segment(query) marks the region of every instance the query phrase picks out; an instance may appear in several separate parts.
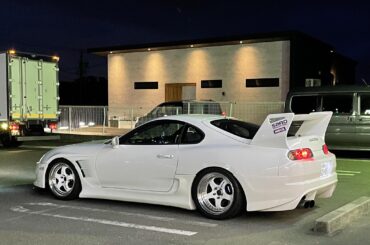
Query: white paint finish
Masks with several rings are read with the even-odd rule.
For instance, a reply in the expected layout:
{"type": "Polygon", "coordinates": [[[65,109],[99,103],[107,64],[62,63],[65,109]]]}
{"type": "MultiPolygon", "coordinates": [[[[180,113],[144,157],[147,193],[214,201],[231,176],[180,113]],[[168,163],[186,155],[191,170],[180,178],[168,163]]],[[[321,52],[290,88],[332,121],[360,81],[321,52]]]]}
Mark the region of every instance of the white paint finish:
{"type": "Polygon", "coordinates": [[[149,226],[136,224],[117,221],[108,220],[104,219],[99,219],[81,216],[79,217],[56,214],[54,214],[40,211],[36,212],[32,212],[31,210],[27,209],[22,206],[17,206],[10,209],[15,212],[30,214],[45,216],[51,217],[71,220],[78,221],[88,222],[106,225],[116,226],[135,229],[151,231],[156,232],[166,233],[178,235],[192,236],[198,233],[196,232],[183,230],[167,228],[154,226],[149,226]]]}
{"type": "Polygon", "coordinates": [[[7,62],[7,54],[5,53],[1,53],[0,56],[0,121],[7,121],[8,119],[8,95],[7,82],[8,84],[7,75],[7,69],[8,71],[7,62]]]}
{"type": "MultiPolygon", "coordinates": [[[[174,145],[144,146],[138,146],[126,155],[120,153],[118,149],[113,149],[111,145],[90,144],[69,146],[56,149],[45,155],[37,168],[37,179],[34,184],[42,188],[47,164],[57,157],[64,157],[73,161],[84,157],[90,165],[98,153],[102,158],[97,163],[96,173],[88,178],[81,178],[82,184],[82,190],[80,197],[109,199],[167,205],[190,209],[195,209],[194,204],[191,198],[191,188],[195,175],[205,168],[212,167],[218,167],[230,171],[240,183],[247,199],[247,211],[254,211],[261,210],[268,211],[278,211],[294,209],[305,194],[313,197],[330,197],[335,189],[337,180],[335,156],[331,153],[327,155],[323,154],[320,149],[324,141],[319,139],[320,135],[307,135],[303,137],[297,137],[292,141],[286,143],[286,139],[271,133],[272,127],[261,127],[256,136],[268,135],[271,142],[276,141],[279,147],[259,141],[258,145],[251,144],[249,140],[230,134],[215,127],[209,122],[225,117],[212,115],[180,115],[166,117],[165,120],[177,120],[186,122],[199,128],[205,133],[205,138],[201,143],[193,145],[180,145],[177,153],[172,153],[174,145]],[[313,148],[315,159],[292,161],[287,158],[287,153],[293,146],[299,148],[313,148]],[[172,154],[178,157],[178,162],[175,167],[170,163],[160,163],[152,158],[158,154],[172,154]],[[103,174],[106,181],[111,177],[115,188],[103,188],[98,180],[97,176],[103,174]],[[321,175],[322,165],[328,165],[332,166],[325,176],[321,175]],[[117,182],[120,176],[129,182],[117,182]],[[139,164],[134,166],[130,165],[134,160],[139,164]],[[169,184],[174,181],[170,188],[165,185],[169,184]],[[150,151],[151,158],[147,158],[150,151]]],[[[278,114],[279,117],[283,116],[288,120],[287,125],[295,118],[307,120],[315,120],[320,124],[320,118],[324,121],[327,115],[322,113],[314,113],[303,116],[295,116],[291,114],[278,114]]],[[[323,129],[317,131],[313,128],[306,126],[307,132],[315,132],[319,134],[323,129]]],[[[126,146],[121,146],[123,153],[126,146]]],[[[267,118],[274,118],[273,114],[267,118]]]]}
{"type": "Polygon", "coordinates": [[[250,102],[273,101],[284,101],[289,85],[290,46],[289,41],[276,41],[236,45],[229,45],[212,47],[181,49],[158,51],[108,54],[109,107],[115,109],[110,111],[111,115],[120,113],[119,108],[139,107],[150,108],[164,101],[165,97],[165,83],[197,83],[196,99],[203,100],[212,99],[216,101],[246,101],[250,102]],[[260,88],[245,88],[245,78],[280,78],[280,87],[260,88]],[[159,81],[159,90],[134,90],[134,81],[159,81]],[[223,88],[211,89],[201,89],[200,80],[211,80],[214,79],[223,79],[223,88]],[[222,91],[227,92],[222,97],[222,91]]]}
{"type": "Polygon", "coordinates": [[[114,150],[110,145],[106,145],[101,152],[98,153],[96,160],[96,167],[99,179],[103,187],[120,188],[134,190],[157,191],[166,192],[170,190],[173,184],[177,165],[178,145],[120,145],[114,150]],[[170,155],[174,158],[161,158],[160,155],[170,155]]]}

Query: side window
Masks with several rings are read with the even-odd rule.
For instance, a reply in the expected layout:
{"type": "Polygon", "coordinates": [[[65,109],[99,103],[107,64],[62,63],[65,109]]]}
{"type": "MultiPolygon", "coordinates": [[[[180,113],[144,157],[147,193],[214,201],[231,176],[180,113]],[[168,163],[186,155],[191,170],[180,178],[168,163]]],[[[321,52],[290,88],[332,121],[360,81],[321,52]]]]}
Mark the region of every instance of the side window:
{"type": "Polygon", "coordinates": [[[321,101],[321,97],[319,96],[293,96],[291,100],[291,111],[297,114],[307,114],[313,112],[319,111],[320,109],[321,101]]]}
{"type": "Polygon", "coordinates": [[[200,143],[203,139],[205,134],[198,129],[192,126],[187,126],[187,127],[183,134],[181,141],[182,144],[195,144],[200,143]]]}
{"type": "Polygon", "coordinates": [[[360,103],[360,111],[361,115],[366,115],[370,116],[370,95],[360,95],[361,102],[360,103]]]}
{"type": "Polygon", "coordinates": [[[259,128],[258,126],[253,124],[235,120],[227,119],[222,119],[220,120],[212,121],[211,124],[225,131],[240,137],[247,139],[252,139],[255,135],[259,128]]]}
{"type": "Polygon", "coordinates": [[[161,121],[156,121],[140,127],[135,131],[131,133],[126,137],[121,138],[120,144],[143,145],[160,145],[177,144],[182,130],[184,126],[184,123],[180,122],[165,120],[159,120],[161,121]]]}
{"type": "Polygon", "coordinates": [[[323,103],[322,110],[325,111],[332,111],[334,115],[335,114],[352,114],[353,110],[353,95],[350,94],[346,95],[324,95],[323,98],[323,103]]]}

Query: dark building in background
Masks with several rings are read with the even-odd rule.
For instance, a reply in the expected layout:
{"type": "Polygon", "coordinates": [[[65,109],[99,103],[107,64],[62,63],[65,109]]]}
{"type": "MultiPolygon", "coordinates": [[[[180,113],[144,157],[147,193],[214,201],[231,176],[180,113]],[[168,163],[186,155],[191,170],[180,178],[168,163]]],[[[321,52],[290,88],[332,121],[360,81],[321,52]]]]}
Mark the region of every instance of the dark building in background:
{"type": "Polygon", "coordinates": [[[89,76],[77,79],[73,82],[65,81],[61,81],[59,90],[60,98],[60,105],[83,105],[102,106],[106,106],[108,103],[108,86],[107,79],[103,77],[97,77],[89,76]]]}
{"type": "Polygon", "coordinates": [[[333,86],[338,85],[348,85],[355,84],[355,71],[357,62],[336,52],[332,46],[319,40],[299,32],[293,32],[287,35],[287,37],[290,41],[291,46],[290,53],[291,60],[290,67],[290,89],[297,87],[333,86]]]}

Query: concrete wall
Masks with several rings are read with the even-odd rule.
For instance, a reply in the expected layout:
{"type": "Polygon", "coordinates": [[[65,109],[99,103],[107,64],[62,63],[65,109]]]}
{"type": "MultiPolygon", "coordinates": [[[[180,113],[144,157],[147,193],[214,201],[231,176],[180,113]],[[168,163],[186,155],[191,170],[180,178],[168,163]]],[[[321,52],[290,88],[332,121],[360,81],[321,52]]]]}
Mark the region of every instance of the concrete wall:
{"type": "Polygon", "coordinates": [[[211,99],[218,101],[255,102],[271,102],[284,101],[289,85],[290,41],[269,42],[211,47],[180,49],[157,51],[112,54],[108,55],[108,69],[109,95],[108,102],[111,109],[110,115],[114,114],[114,108],[122,108],[135,107],[152,108],[165,100],[165,83],[196,83],[196,99],[200,100],[211,99]],[[245,82],[246,78],[279,78],[281,87],[255,88],[245,88],[245,82]],[[141,81],[159,81],[159,89],[134,90],[134,82],[141,81]],[[223,79],[223,88],[201,88],[201,80],[211,80],[214,79],[223,79]],[[224,97],[221,92],[225,92],[224,97]]]}

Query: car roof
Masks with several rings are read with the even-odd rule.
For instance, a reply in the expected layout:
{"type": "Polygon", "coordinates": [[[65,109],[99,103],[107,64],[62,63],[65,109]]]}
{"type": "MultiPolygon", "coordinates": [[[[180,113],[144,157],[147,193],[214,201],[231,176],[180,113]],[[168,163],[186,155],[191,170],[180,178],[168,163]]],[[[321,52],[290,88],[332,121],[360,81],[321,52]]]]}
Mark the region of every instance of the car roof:
{"type": "Polygon", "coordinates": [[[171,120],[178,120],[187,122],[193,124],[197,124],[201,122],[210,122],[210,121],[228,118],[230,117],[220,116],[222,115],[203,114],[181,114],[179,115],[175,115],[162,117],[154,119],[153,121],[156,120],[162,120],[166,119],[171,120]]]}
{"type": "Polygon", "coordinates": [[[202,104],[211,103],[213,104],[214,103],[216,104],[217,102],[210,100],[182,100],[180,101],[174,101],[164,102],[158,105],[158,107],[161,106],[182,106],[184,102],[185,103],[198,103],[202,104]]]}

